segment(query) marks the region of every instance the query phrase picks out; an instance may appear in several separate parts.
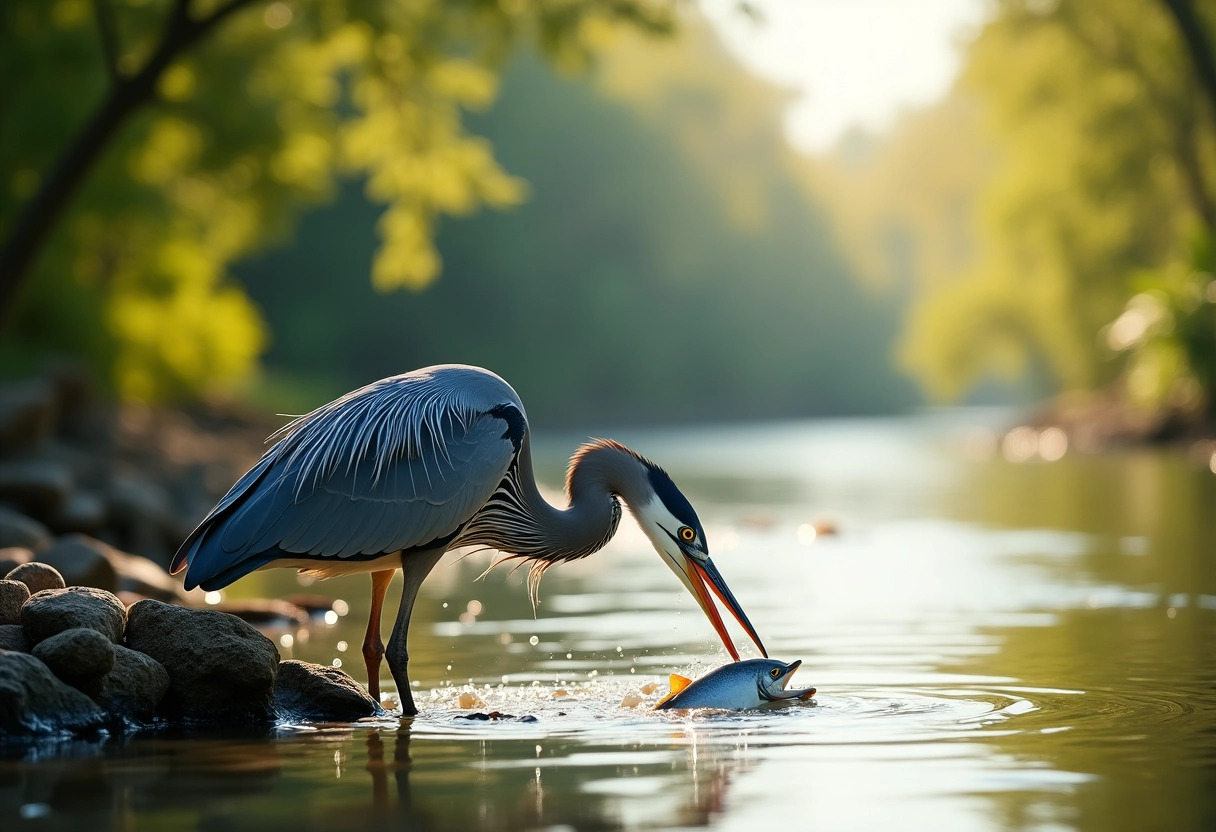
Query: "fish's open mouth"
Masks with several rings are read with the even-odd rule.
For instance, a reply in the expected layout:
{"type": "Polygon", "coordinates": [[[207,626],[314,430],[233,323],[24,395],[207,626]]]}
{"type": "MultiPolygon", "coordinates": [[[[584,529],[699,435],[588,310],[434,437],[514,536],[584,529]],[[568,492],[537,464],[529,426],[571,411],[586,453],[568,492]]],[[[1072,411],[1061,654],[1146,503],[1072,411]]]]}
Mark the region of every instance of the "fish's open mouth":
{"type": "Polygon", "coordinates": [[[789,700],[798,699],[803,700],[808,699],[814,695],[818,690],[814,686],[802,689],[788,689],[788,685],[794,674],[801,664],[801,660],[797,660],[790,664],[781,681],[782,689],[781,693],[771,697],[772,700],[789,700]]]}

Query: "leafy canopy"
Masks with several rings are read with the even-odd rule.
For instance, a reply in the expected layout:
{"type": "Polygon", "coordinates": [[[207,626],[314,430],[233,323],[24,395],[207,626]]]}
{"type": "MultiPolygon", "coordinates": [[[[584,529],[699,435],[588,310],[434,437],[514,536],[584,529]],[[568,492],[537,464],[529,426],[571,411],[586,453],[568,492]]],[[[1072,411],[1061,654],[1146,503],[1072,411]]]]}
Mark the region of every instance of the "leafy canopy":
{"type": "MultiPolygon", "coordinates": [[[[464,129],[464,113],[485,107],[495,98],[498,68],[514,42],[531,40],[562,67],[582,66],[607,28],[624,23],[656,33],[669,30],[673,8],[664,0],[283,0],[247,4],[162,75],[156,102],[131,118],[90,176],[41,256],[1,347],[9,363],[48,348],[92,357],[125,396],[147,398],[193,393],[232,383],[249,373],[268,338],[259,312],[226,272],[231,262],[287,234],[300,207],[330,198],[340,176],[364,177],[368,196],[385,207],[377,226],[380,242],[370,274],[376,288],[425,287],[442,268],[433,242],[438,218],[517,204],[527,193],[523,182],[500,169],[487,142],[464,129]]],[[[105,44],[112,42],[114,71],[134,74],[153,52],[175,2],[154,0],[7,0],[0,13],[0,228],[8,227],[111,85],[105,44]]],[[[193,0],[191,13],[203,16],[222,4],[216,0],[193,0]]]]}

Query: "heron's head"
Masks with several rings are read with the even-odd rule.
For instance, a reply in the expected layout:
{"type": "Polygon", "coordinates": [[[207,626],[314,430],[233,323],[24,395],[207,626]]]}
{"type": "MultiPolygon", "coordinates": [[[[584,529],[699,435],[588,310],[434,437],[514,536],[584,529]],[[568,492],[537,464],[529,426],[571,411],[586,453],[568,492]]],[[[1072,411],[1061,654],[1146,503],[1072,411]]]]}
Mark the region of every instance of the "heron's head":
{"type": "Polygon", "coordinates": [[[751,623],[710,558],[705,532],[692,506],[662,469],[650,463],[645,463],[649,489],[648,498],[630,506],[639,524],[659,554],[694,597],[711,622],[733,658],[738,661],[739,655],[709,593],[711,589],[745,630],[765,657],[767,653],[751,623]]]}

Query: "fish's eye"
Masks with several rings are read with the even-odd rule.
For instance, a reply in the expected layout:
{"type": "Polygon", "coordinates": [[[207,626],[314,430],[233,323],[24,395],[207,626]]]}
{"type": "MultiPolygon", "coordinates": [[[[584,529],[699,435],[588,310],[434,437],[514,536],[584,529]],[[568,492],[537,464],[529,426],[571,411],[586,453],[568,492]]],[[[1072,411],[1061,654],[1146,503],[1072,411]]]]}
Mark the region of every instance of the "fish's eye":
{"type": "Polygon", "coordinates": [[[691,542],[696,539],[696,534],[695,530],[688,526],[683,526],[678,530],[678,534],[681,539],[686,542],[691,542]]]}
{"type": "Polygon", "coordinates": [[[769,674],[773,679],[779,678],[781,672],[780,668],[773,668],[769,674]]]}

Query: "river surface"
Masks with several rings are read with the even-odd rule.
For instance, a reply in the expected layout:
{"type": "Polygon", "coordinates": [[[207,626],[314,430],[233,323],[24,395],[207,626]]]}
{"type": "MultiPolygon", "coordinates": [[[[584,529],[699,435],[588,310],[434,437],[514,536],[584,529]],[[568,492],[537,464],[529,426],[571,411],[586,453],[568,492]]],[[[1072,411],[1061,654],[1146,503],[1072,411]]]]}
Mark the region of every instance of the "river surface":
{"type": "MultiPolygon", "coordinates": [[[[956,416],[617,433],[616,436],[664,465],[696,505],[714,558],[776,659],[803,659],[793,685],[819,687],[814,701],[742,713],[652,711],[671,674],[698,675],[729,660],[703,615],[628,519],[609,547],[584,561],[550,570],[534,617],[522,572],[503,567],[478,581],[488,555],[452,558],[432,573],[415,608],[410,651],[421,717],[343,725],[283,725],[263,732],[150,733],[95,741],[50,741],[0,752],[0,817],[4,829],[810,830],[1216,830],[1216,477],[1203,453],[1150,449],[1049,461],[1037,456],[1034,434],[1003,448],[973,418],[956,416]],[[536,718],[491,721],[464,718],[480,711],[536,718]]],[[[350,611],[332,623],[271,631],[284,656],[341,665],[362,680],[360,645],[370,583],[363,577],[310,584],[343,600],[350,611]]],[[[538,436],[538,470],[548,484],[559,488],[566,457],[582,436],[538,436]]],[[[282,570],[252,576],[227,591],[231,597],[277,595],[301,591],[297,577],[282,570]]],[[[1064,447],[1053,437],[1040,443],[1043,455],[1059,457],[1064,447]]],[[[731,623],[744,657],[757,655],[731,623]]]]}

